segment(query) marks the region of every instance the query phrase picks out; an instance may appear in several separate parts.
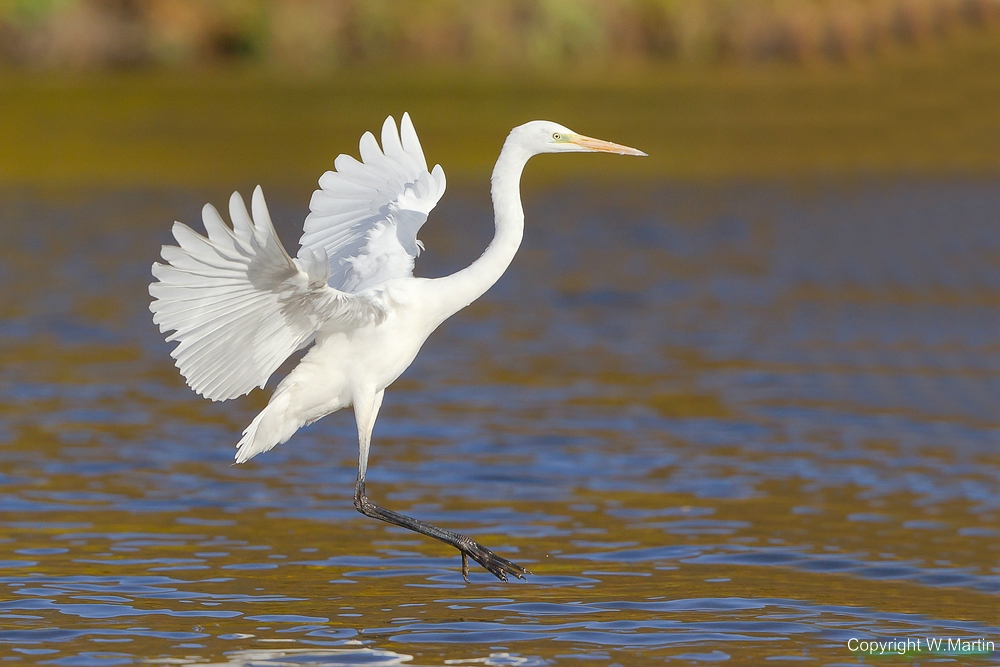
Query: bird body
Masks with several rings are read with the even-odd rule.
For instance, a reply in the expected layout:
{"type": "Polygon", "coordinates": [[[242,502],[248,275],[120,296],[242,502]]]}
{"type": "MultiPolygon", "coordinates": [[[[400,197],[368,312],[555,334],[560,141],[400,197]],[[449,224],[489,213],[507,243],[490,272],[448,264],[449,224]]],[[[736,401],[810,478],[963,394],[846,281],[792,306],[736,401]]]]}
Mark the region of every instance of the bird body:
{"type": "Polygon", "coordinates": [[[378,298],[386,310],[385,319],[351,331],[323,330],[317,332],[315,343],[298,364],[277,386],[268,404],[248,428],[238,446],[236,462],[241,463],[288,440],[299,429],[337,410],[353,405],[355,397],[383,391],[407,369],[428,337],[451,313],[442,312],[431,280],[419,278],[394,279],[382,287],[378,298]]]}
{"type": "Polygon", "coordinates": [[[253,192],[250,214],[237,192],[230,198],[231,229],[210,204],[202,210],[207,237],[178,222],[173,228],[177,246],[163,246],[163,263],[153,264],[154,283],[149,285],[155,322],[179,344],[171,353],[189,386],[212,400],[229,400],[262,385],[292,352],[312,345],[294,369],[277,386],[268,403],[245,430],[237,446],[236,462],[241,463],[288,440],[298,429],[342,408],[353,406],[359,435],[359,468],[354,505],[362,513],[442,540],[461,551],[463,576],[467,577],[469,556],[503,581],[508,573],[521,578],[528,570],[497,556],[469,538],[376,506],[366,497],[365,480],[372,430],[386,389],[408,368],[426,339],[445,320],[477,299],[504,274],[522,241],[524,224],[519,188],[522,170],[531,156],[548,152],[609,152],[644,156],[637,150],[575,134],[563,126],[546,121],[532,121],[510,131],[491,178],[496,230],[493,240],[476,262],[449,276],[431,279],[412,276],[413,263],[423,247],[416,235],[445,190],[445,174],[439,165],[429,170],[410,118],[404,113],[399,130],[391,116],[383,123],[381,147],[370,132],[360,141],[361,162],[343,154],[335,160],[336,171],[325,172],[311,201],[297,255],[293,260],[277,238],[260,186],[253,192]]]}

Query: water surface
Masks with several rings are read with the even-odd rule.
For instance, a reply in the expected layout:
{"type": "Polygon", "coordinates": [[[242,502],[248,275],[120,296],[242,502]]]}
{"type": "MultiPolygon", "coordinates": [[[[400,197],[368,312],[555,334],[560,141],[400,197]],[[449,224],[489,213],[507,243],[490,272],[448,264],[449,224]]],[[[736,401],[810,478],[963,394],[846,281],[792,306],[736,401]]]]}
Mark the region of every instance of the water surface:
{"type": "MultiPolygon", "coordinates": [[[[368,491],[376,502],[469,534],[535,572],[526,582],[501,583],[479,569],[464,584],[455,552],[432,541],[362,517],[351,506],[358,445],[350,411],[326,418],[248,465],[231,466],[238,434],[266,401],[267,391],[216,405],[185,388],[147,311],[149,270],[174,218],[193,223],[205,198],[224,205],[226,191],[132,190],[70,195],[8,190],[0,207],[0,656],[23,664],[524,665],[760,664],[766,659],[856,665],[848,640],[951,637],[1000,639],[1000,188],[998,183],[927,179],[883,182],[646,187],[608,191],[582,183],[526,194],[526,241],[511,270],[492,291],[433,335],[411,368],[388,392],[375,432],[368,491]]],[[[422,275],[443,275],[475,259],[490,237],[490,202],[477,191],[450,191],[423,232],[422,275]]],[[[285,244],[293,245],[306,202],[268,192],[285,244]]],[[[948,657],[923,651],[910,656],[918,665],[948,657]]]]}

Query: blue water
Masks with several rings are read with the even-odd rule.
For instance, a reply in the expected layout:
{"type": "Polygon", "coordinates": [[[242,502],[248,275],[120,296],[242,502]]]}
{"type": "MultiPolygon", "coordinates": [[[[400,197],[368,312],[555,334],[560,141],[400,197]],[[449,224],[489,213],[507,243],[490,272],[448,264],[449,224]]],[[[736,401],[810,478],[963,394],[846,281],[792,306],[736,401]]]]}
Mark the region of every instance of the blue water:
{"type": "MultiPolygon", "coordinates": [[[[463,582],[456,553],[428,539],[361,517],[351,505],[358,445],[350,412],[327,417],[246,466],[231,466],[237,435],[266,401],[267,391],[226,403],[205,402],[184,386],[148,313],[149,267],[175,218],[194,224],[204,199],[222,204],[229,193],[158,190],[87,193],[6,192],[0,208],[0,657],[25,664],[436,665],[628,665],[796,660],[829,665],[889,661],[850,649],[859,641],[919,638],[924,644],[901,659],[913,665],[951,660],[1000,665],[1000,653],[955,656],[926,647],[929,638],[1000,639],[1000,183],[928,179],[845,183],[637,186],[628,191],[573,184],[526,192],[526,242],[506,277],[481,300],[436,331],[408,372],[388,392],[375,432],[368,491],[376,502],[470,535],[535,572],[525,581],[502,584],[480,569],[463,582]]],[[[491,232],[489,201],[476,191],[450,191],[422,233],[421,275],[443,275],[478,257],[491,232]]],[[[306,206],[296,193],[267,193],[282,237],[292,246],[306,206]]]]}

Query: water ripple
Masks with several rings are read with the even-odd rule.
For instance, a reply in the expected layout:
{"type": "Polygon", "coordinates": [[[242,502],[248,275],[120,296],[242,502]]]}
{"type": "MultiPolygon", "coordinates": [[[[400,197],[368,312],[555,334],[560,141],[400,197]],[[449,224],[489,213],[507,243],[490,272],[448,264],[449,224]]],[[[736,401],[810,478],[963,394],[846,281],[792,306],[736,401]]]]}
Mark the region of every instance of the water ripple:
{"type": "MultiPolygon", "coordinates": [[[[847,649],[850,639],[956,637],[1000,639],[996,618],[998,594],[1000,351],[1000,188],[990,181],[926,180],[797,186],[761,183],[610,189],[570,185],[526,196],[526,242],[511,271],[480,301],[441,327],[387,394],[374,435],[368,491],[378,503],[468,534],[535,572],[526,580],[502,584],[475,566],[466,585],[454,550],[360,516],[352,506],[358,446],[349,412],[321,420],[248,465],[230,465],[239,433],[263,405],[266,391],[224,404],[200,400],[184,386],[148,313],[149,267],[174,218],[192,222],[209,193],[162,190],[44,195],[9,191],[0,204],[0,456],[0,643],[9,662],[79,665],[157,664],[280,665],[628,665],[795,660],[854,665],[862,656],[847,649]]],[[[421,275],[443,275],[478,256],[492,227],[488,201],[458,191],[447,196],[425,230],[421,275]]],[[[271,210],[283,238],[294,239],[303,210],[275,192],[271,210]]],[[[914,662],[953,659],[923,651],[914,662]]]]}

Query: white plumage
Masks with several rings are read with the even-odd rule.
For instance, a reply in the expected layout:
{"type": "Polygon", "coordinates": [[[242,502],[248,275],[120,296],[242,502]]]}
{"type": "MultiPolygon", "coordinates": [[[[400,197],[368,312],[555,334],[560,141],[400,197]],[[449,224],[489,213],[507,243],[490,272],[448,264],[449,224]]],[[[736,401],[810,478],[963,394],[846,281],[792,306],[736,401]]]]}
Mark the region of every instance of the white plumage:
{"type": "Polygon", "coordinates": [[[178,246],[164,246],[149,289],[154,322],[178,344],[171,353],[183,377],[196,392],[213,400],[231,399],[263,386],[274,371],[296,350],[315,343],[290,374],[278,384],[268,403],[244,431],[235,458],[241,463],[289,439],[299,428],[343,407],[353,405],[359,433],[359,471],[354,505],[365,515],[418,531],[452,545],[462,553],[464,576],[469,556],[499,578],[528,572],[466,537],[373,505],[364,492],[371,433],[385,390],[410,364],[425,340],[441,322],[477,298],[497,281],[511,262],[522,239],[524,219],[519,196],[520,175],[527,160],[536,153],[600,151],[643,156],[638,150],[578,135],[559,124],[535,120],[511,130],[491,177],[497,233],[483,255],[465,270],[437,280],[412,277],[413,263],[423,247],[416,235],[445,191],[445,175],[439,164],[430,171],[408,113],[403,115],[399,131],[391,116],[382,124],[381,147],[370,132],[360,138],[361,161],[342,154],[335,161],[336,171],[326,171],[313,195],[296,259],[292,259],[278,240],[259,185],[252,194],[252,218],[237,192],[230,198],[231,229],[210,204],[203,208],[204,237],[178,221],[172,231],[178,246]]]}
{"type": "Polygon", "coordinates": [[[408,114],[403,114],[399,133],[392,117],[387,118],[382,128],[382,149],[369,131],[360,140],[361,163],[348,155],[340,155],[335,161],[336,171],[328,171],[319,179],[320,189],[314,192],[300,241],[300,258],[304,252],[323,249],[330,260],[330,285],[346,292],[358,292],[391,278],[412,275],[413,263],[423,245],[417,240],[417,233],[444,192],[446,183],[443,169],[438,165],[429,173],[420,144],[408,114]]]}
{"type": "Polygon", "coordinates": [[[279,242],[269,216],[261,189],[257,187],[252,198],[253,220],[248,213],[241,197],[234,192],[229,204],[234,229],[227,227],[213,206],[205,205],[202,218],[209,237],[201,236],[182,223],[174,223],[173,234],[180,247],[164,246],[161,254],[167,264],[154,263],[152,273],[159,281],[150,286],[154,319],[163,332],[176,331],[167,340],[181,342],[171,353],[188,384],[198,393],[213,400],[225,400],[242,395],[263,384],[290,354],[310,341],[321,325],[332,323],[341,328],[352,328],[383,319],[385,314],[377,302],[369,297],[352,295],[328,287],[329,270],[325,254],[318,252],[300,253],[300,259],[292,260],[279,242]]]}

